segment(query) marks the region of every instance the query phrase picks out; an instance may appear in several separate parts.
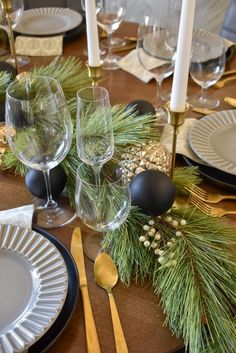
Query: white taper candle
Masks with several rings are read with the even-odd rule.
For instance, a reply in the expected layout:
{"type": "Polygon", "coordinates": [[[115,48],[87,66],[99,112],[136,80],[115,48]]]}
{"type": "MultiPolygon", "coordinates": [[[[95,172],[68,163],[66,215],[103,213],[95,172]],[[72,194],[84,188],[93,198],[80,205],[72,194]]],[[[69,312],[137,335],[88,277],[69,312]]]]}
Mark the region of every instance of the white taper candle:
{"type": "Polygon", "coordinates": [[[186,99],[188,80],[189,69],[191,50],[192,38],[194,19],[195,8],[196,0],[183,0],[181,12],[179,31],[177,47],[176,58],[174,73],[170,105],[170,110],[176,112],[184,112],[185,110],[186,99]]]}
{"type": "Polygon", "coordinates": [[[100,60],[99,46],[98,31],[96,15],[96,7],[95,0],[85,0],[86,25],[87,38],[88,60],[88,65],[92,67],[96,67],[101,65],[100,60]]]}

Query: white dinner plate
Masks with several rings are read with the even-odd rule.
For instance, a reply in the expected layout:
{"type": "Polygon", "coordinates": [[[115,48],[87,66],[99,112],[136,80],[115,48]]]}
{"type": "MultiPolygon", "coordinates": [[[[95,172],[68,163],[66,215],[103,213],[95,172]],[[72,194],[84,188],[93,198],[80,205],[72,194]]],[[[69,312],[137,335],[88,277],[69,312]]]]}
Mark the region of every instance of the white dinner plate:
{"type": "Polygon", "coordinates": [[[44,7],[46,8],[37,8],[25,11],[21,20],[14,29],[15,31],[23,34],[32,35],[50,35],[63,33],[68,31],[80,25],[83,19],[81,14],[74,10],[67,8],[44,7]]]}
{"type": "Polygon", "coordinates": [[[236,175],[236,110],[227,110],[225,111],[217,112],[213,114],[206,116],[196,123],[190,132],[189,139],[190,144],[194,152],[203,160],[212,166],[228,173],[236,175]]]}
{"type": "Polygon", "coordinates": [[[67,295],[68,285],[68,274],[65,262],[62,256],[56,247],[46,238],[40,234],[27,229],[10,225],[1,225],[0,228],[0,340],[0,352],[5,353],[22,352],[39,339],[50,327],[56,319],[62,308],[67,295]]]}

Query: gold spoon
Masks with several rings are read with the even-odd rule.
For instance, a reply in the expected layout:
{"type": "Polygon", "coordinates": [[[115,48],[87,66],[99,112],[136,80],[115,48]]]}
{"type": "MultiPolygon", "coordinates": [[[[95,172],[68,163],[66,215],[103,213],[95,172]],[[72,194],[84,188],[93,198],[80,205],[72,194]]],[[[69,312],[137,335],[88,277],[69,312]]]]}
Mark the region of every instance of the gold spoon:
{"type": "Polygon", "coordinates": [[[224,100],[224,101],[233,107],[236,108],[236,99],[234,98],[229,97],[225,97],[224,100]]]}
{"type": "Polygon", "coordinates": [[[99,286],[107,291],[109,299],[111,313],[114,333],[115,339],[116,349],[117,353],[128,353],[128,350],[125,339],[118,312],[112,292],[112,289],[116,284],[118,280],[118,274],[117,269],[111,257],[106,253],[101,253],[95,258],[94,269],[95,281],[99,286]]]}
{"type": "Polygon", "coordinates": [[[226,83],[232,80],[236,80],[236,75],[230,77],[228,77],[224,79],[220,80],[213,85],[214,88],[220,88],[224,87],[226,83]]]}

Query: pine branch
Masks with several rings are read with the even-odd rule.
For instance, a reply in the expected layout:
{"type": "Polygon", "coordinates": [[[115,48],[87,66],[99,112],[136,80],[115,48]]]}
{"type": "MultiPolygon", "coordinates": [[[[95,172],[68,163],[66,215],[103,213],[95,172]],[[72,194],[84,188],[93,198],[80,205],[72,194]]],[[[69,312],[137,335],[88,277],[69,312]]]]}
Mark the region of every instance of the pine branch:
{"type": "Polygon", "coordinates": [[[46,66],[37,67],[32,70],[32,75],[48,76],[58,80],[61,85],[64,92],[65,96],[69,99],[76,96],[77,91],[81,88],[87,85],[91,84],[91,80],[88,76],[87,68],[83,67],[81,62],[75,57],[62,58],[56,57],[50,64],[46,66]]]}
{"type": "MultiPolygon", "coordinates": [[[[227,223],[208,216],[189,208],[183,217],[188,221],[183,230],[183,236],[178,238],[170,251],[176,251],[176,266],[156,265],[153,278],[153,285],[155,293],[160,294],[163,307],[167,317],[166,322],[177,336],[183,336],[186,345],[192,353],[204,353],[207,346],[212,353],[217,346],[217,353],[233,353],[236,345],[235,326],[234,318],[236,310],[236,292],[235,288],[236,272],[236,263],[232,251],[232,247],[235,242],[234,230],[227,223]]],[[[176,216],[180,216],[180,209],[172,212],[176,216]]],[[[164,255],[168,257],[168,252],[164,255]]]]}
{"type": "Polygon", "coordinates": [[[139,235],[142,231],[142,226],[150,218],[139,212],[139,211],[136,207],[132,207],[129,215],[126,221],[117,229],[111,232],[107,232],[102,243],[102,249],[108,249],[119,270],[119,279],[128,286],[133,279],[137,280],[139,278],[143,282],[147,279],[152,271],[152,254],[148,253],[139,242],[139,235]]]}
{"type": "Polygon", "coordinates": [[[12,78],[12,75],[9,73],[4,71],[0,71],[0,100],[2,103],[5,99],[5,94],[7,87],[10,82],[12,78]]]}
{"type": "Polygon", "coordinates": [[[176,189],[177,194],[185,195],[189,195],[189,191],[187,191],[186,186],[190,185],[191,184],[197,185],[201,183],[202,181],[199,175],[199,172],[197,167],[179,167],[174,170],[174,174],[173,179],[176,189]]]}

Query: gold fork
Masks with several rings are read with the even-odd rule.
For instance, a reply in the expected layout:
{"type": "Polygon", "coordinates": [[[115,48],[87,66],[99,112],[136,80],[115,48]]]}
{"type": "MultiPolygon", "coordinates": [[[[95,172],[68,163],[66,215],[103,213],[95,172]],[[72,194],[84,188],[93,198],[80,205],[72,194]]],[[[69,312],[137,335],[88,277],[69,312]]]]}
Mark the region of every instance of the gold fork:
{"type": "Polygon", "coordinates": [[[218,194],[210,193],[193,184],[192,184],[185,188],[191,193],[191,194],[203,201],[210,203],[217,203],[225,199],[229,199],[236,200],[236,195],[224,194],[218,194]]]}
{"type": "Polygon", "coordinates": [[[214,88],[220,88],[224,87],[226,83],[232,80],[236,80],[236,75],[230,77],[228,77],[224,79],[220,80],[213,85],[214,88]]]}
{"type": "Polygon", "coordinates": [[[236,214],[236,211],[230,210],[225,210],[221,208],[219,208],[213,207],[207,204],[198,198],[191,194],[189,199],[191,203],[204,213],[210,216],[215,217],[222,217],[228,214],[236,214]]]}

